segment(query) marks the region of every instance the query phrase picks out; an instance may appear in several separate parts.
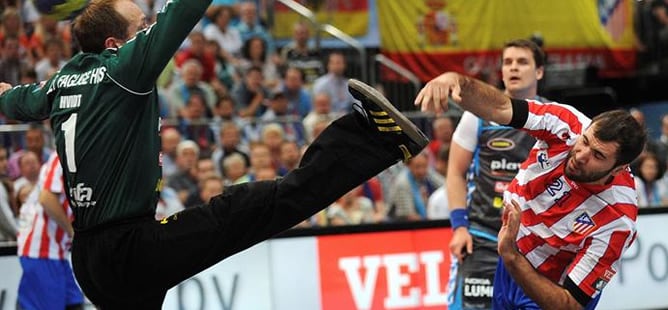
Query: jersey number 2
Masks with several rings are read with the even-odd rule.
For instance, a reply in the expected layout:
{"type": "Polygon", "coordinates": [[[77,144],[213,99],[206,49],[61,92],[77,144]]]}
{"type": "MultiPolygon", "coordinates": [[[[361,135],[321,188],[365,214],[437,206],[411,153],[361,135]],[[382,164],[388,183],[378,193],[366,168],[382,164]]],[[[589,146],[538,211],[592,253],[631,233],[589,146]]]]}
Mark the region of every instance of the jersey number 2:
{"type": "Polygon", "coordinates": [[[61,124],[61,129],[63,130],[65,139],[65,154],[67,161],[67,165],[69,173],[74,173],[78,170],[76,169],[75,154],[75,136],[77,117],[77,113],[73,113],[66,121],[61,124]]]}

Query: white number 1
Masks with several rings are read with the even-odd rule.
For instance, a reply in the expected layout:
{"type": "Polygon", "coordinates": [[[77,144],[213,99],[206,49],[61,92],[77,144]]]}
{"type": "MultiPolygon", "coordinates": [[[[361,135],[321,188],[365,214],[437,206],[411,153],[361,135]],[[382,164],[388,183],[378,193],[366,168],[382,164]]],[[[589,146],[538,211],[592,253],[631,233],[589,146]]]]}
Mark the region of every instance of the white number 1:
{"type": "Polygon", "coordinates": [[[78,172],[77,171],[75,159],[75,136],[77,117],[77,113],[73,113],[66,121],[61,124],[61,129],[63,130],[65,139],[65,154],[67,161],[68,171],[72,173],[78,172]]]}

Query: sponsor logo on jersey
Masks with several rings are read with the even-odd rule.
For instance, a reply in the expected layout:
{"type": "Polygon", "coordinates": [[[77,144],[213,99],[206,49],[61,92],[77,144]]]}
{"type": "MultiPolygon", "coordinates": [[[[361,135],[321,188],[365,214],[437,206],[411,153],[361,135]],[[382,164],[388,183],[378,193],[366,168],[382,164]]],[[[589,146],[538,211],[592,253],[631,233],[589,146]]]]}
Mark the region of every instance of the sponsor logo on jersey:
{"type": "Polygon", "coordinates": [[[606,286],[608,282],[601,278],[598,278],[593,284],[593,288],[598,291],[600,291],[606,286]]]}
{"type": "Polygon", "coordinates": [[[548,154],[546,150],[541,150],[537,152],[536,159],[541,169],[545,170],[551,167],[551,162],[548,156],[548,154]]]}
{"type": "Polygon", "coordinates": [[[463,295],[466,297],[486,297],[490,298],[493,297],[493,284],[490,279],[482,278],[477,278],[466,277],[464,280],[463,295]]]}
{"type": "Polygon", "coordinates": [[[497,181],[495,182],[494,191],[497,193],[502,193],[508,188],[509,184],[509,182],[497,181]]]}
{"type": "Polygon", "coordinates": [[[594,229],[596,228],[596,224],[586,212],[584,212],[578,216],[575,220],[573,226],[573,232],[583,235],[584,235],[590,232],[594,229]]]}
{"type": "Polygon", "coordinates": [[[503,207],[503,198],[501,197],[494,197],[493,200],[493,207],[499,209],[503,207]]]}
{"type": "Polygon", "coordinates": [[[73,208],[74,207],[79,207],[86,208],[90,207],[95,206],[96,202],[92,200],[93,191],[91,187],[87,187],[84,183],[79,183],[74,187],[70,189],[70,195],[73,208]]]}
{"type": "Polygon", "coordinates": [[[94,68],[83,73],[73,74],[65,74],[55,77],[53,81],[50,85],[47,94],[48,94],[57,89],[96,84],[101,83],[106,75],[106,67],[103,66],[94,68]]]}
{"type": "Polygon", "coordinates": [[[498,151],[506,151],[515,148],[515,144],[512,140],[504,138],[494,138],[487,142],[487,145],[490,149],[498,151]]]}
{"type": "Polygon", "coordinates": [[[504,158],[500,160],[492,160],[490,163],[490,167],[491,173],[495,175],[499,175],[514,176],[519,170],[521,163],[517,162],[512,162],[508,161],[504,158]]]}

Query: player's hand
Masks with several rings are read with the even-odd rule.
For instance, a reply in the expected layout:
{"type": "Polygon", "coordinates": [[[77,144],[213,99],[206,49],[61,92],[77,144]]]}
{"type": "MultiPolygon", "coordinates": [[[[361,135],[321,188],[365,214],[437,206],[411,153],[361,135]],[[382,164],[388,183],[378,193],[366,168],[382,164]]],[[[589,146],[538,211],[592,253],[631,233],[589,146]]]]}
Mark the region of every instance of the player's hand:
{"type": "Polygon", "coordinates": [[[423,112],[432,111],[430,112],[440,113],[447,110],[449,97],[450,97],[456,102],[461,102],[460,91],[461,93],[460,80],[460,75],[454,72],[446,72],[428,82],[422,90],[418,94],[414,103],[416,106],[420,106],[423,112]]]}
{"type": "Polygon", "coordinates": [[[461,263],[466,255],[472,254],[473,250],[473,244],[472,237],[466,227],[458,227],[453,233],[453,235],[449,244],[450,253],[455,256],[458,260],[461,263]]]}
{"type": "Polygon", "coordinates": [[[0,82],[0,95],[4,94],[6,91],[12,88],[12,85],[8,83],[0,82]]]}
{"type": "Polygon", "coordinates": [[[521,211],[519,205],[515,200],[510,203],[506,203],[504,207],[502,218],[502,226],[498,235],[498,252],[501,257],[505,259],[513,256],[519,253],[517,250],[516,238],[519,231],[520,221],[520,215],[521,211]]]}

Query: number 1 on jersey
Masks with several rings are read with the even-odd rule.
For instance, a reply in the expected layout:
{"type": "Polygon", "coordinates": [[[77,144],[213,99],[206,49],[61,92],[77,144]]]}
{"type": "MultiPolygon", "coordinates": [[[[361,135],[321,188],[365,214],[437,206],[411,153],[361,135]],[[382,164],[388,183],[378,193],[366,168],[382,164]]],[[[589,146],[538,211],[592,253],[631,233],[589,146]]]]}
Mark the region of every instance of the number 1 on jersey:
{"type": "Polygon", "coordinates": [[[66,121],[61,124],[61,129],[63,130],[65,139],[65,156],[67,160],[67,167],[69,172],[74,173],[78,170],[76,169],[75,156],[75,147],[74,149],[75,141],[75,136],[77,117],[77,113],[73,113],[66,121]]]}

